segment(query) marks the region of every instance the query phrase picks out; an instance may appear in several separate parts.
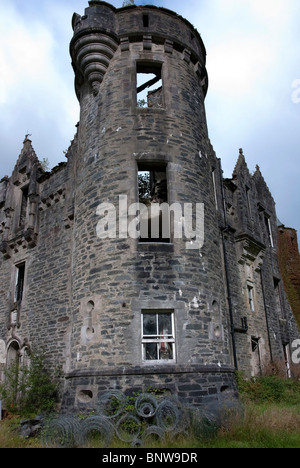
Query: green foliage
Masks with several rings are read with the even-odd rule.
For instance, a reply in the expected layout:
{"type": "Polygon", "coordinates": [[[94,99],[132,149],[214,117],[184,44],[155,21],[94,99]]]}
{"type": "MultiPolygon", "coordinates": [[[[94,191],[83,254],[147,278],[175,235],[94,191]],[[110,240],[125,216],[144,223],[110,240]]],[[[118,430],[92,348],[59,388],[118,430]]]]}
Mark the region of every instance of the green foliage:
{"type": "Polygon", "coordinates": [[[138,175],[138,180],[139,200],[148,199],[151,197],[150,176],[150,173],[148,172],[140,172],[138,175]]]}
{"type": "Polygon", "coordinates": [[[253,378],[249,380],[246,380],[241,373],[237,373],[238,386],[241,397],[246,400],[257,403],[283,403],[292,405],[296,404],[300,404],[300,381],[298,380],[288,379],[277,376],[265,376],[253,378]]]}
{"type": "Polygon", "coordinates": [[[125,7],[135,5],[135,1],[133,0],[124,0],[122,6],[123,7],[125,7]]]}
{"type": "Polygon", "coordinates": [[[57,402],[58,386],[58,380],[51,377],[48,373],[45,364],[45,355],[37,353],[31,355],[30,366],[20,368],[17,361],[4,371],[5,377],[4,383],[0,384],[0,397],[4,400],[6,408],[11,412],[26,415],[35,414],[41,412],[50,412],[54,410],[57,402]]]}
{"type": "Polygon", "coordinates": [[[137,107],[140,108],[145,108],[147,105],[147,103],[145,99],[139,99],[137,103],[137,107]]]}
{"type": "Polygon", "coordinates": [[[50,165],[49,159],[47,158],[43,158],[42,162],[41,160],[41,165],[43,169],[45,172],[49,171],[50,165]]]}
{"type": "Polygon", "coordinates": [[[17,362],[14,362],[11,366],[4,371],[5,378],[4,383],[0,383],[0,399],[4,400],[6,408],[10,411],[13,412],[17,411],[18,407],[17,403],[19,394],[24,392],[25,386],[25,377],[24,373],[20,374],[19,371],[19,366],[17,362]]]}

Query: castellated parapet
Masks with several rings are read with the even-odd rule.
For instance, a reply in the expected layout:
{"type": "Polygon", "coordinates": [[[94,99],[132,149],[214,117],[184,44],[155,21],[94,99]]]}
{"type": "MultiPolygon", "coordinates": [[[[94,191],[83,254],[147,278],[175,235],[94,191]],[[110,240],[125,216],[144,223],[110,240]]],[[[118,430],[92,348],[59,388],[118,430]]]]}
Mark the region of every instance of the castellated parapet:
{"type": "Polygon", "coordinates": [[[3,179],[0,185],[1,312],[0,333],[3,364],[16,358],[24,360],[33,345],[45,347],[50,367],[62,366],[64,374],[62,411],[92,410],[105,391],[119,389],[128,393],[154,388],[175,394],[186,403],[217,411],[237,399],[235,368],[241,368],[251,375],[262,373],[263,362],[275,357],[285,361],[287,348],[299,334],[283,290],[276,289],[282,300],[273,300],[275,286],[279,288],[281,279],[276,260],[276,214],[273,200],[259,170],[252,176],[247,169],[242,150],[232,179],[223,181],[221,166],[208,137],[204,100],[207,92],[206,51],[200,35],[191,24],[171,11],[154,7],[133,7],[117,9],[104,2],[91,1],[83,16],[74,14],[72,22],[74,33],[70,48],[75,77],[75,89],[80,105],[80,120],[77,133],[67,153],[67,163],[62,163],[50,173],[44,172],[27,137],[12,177],[3,179]],[[151,212],[152,207],[172,207],[168,225],[164,225],[165,211],[151,212]]]}

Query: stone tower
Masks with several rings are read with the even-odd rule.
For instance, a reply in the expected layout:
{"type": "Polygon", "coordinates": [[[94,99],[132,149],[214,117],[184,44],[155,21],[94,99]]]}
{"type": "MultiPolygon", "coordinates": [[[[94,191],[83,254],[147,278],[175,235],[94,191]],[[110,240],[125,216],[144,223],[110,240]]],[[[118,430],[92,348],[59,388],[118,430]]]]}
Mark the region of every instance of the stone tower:
{"type": "Polygon", "coordinates": [[[5,378],[5,368],[14,363],[27,367],[35,350],[44,350],[48,371],[62,370],[61,410],[65,412],[89,411],[96,408],[104,394],[116,390],[126,394],[151,391],[176,396],[186,404],[203,407],[214,414],[237,400],[235,369],[243,370],[248,377],[260,375],[275,365],[291,378],[298,360],[299,331],[294,316],[298,316],[299,256],[296,232],[278,225],[274,199],[258,166],[253,174],[249,171],[242,148],[231,179],[223,179],[221,165],[209,141],[204,103],[208,85],[205,63],[206,53],[201,37],[191,24],[171,11],[162,8],[133,6],[119,9],[100,1],[91,1],[83,16],[73,14],[74,35],[70,48],[75,76],[75,87],[80,106],[80,120],[76,134],[66,154],[67,160],[47,172],[42,166],[27,135],[11,176],[0,179],[0,382],[5,378]]]}
{"type": "Polygon", "coordinates": [[[139,389],[145,391],[151,386],[177,395],[190,404],[217,406],[235,395],[235,386],[221,237],[219,226],[222,210],[219,162],[208,139],[204,100],[208,85],[205,47],[199,34],[190,23],[169,10],[155,7],[131,7],[118,9],[102,1],[90,1],[84,15],[73,14],[74,34],[70,48],[75,77],[76,93],[80,103],[80,118],[77,149],[73,165],[74,215],[71,274],[70,279],[72,321],[67,354],[67,386],[63,407],[93,407],[103,392],[116,389],[129,392],[139,389]]]}

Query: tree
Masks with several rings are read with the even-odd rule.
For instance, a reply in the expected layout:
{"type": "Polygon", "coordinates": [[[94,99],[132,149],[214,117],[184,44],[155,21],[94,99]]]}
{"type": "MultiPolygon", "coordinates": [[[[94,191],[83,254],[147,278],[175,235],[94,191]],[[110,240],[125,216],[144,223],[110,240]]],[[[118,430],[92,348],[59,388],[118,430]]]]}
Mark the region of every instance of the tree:
{"type": "Polygon", "coordinates": [[[41,161],[41,165],[43,169],[45,172],[49,171],[50,162],[49,162],[48,158],[43,158],[42,163],[41,161]]]}
{"type": "Polygon", "coordinates": [[[150,178],[150,173],[148,172],[140,172],[138,175],[138,181],[139,195],[139,199],[142,200],[146,199],[150,199],[151,195],[150,178]]]}
{"type": "Polygon", "coordinates": [[[59,376],[57,375],[54,377],[49,375],[45,362],[45,355],[42,353],[32,353],[30,356],[30,363],[29,367],[21,366],[17,360],[13,363],[4,371],[5,379],[3,383],[0,383],[0,398],[4,400],[6,408],[12,412],[16,412],[23,415],[36,414],[40,412],[50,412],[55,409],[57,402],[59,383],[59,376]]]}
{"type": "Polygon", "coordinates": [[[133,0],[124,0],[123,3],[122,7],[132,6],[135,5],[135,1],[133,0]]]}
{"type": "Polygon", "coordinates": [[[139,99],[137,105],[138,108],[143,108],[147,106],[147,103],[145,99],[139,99]]]}

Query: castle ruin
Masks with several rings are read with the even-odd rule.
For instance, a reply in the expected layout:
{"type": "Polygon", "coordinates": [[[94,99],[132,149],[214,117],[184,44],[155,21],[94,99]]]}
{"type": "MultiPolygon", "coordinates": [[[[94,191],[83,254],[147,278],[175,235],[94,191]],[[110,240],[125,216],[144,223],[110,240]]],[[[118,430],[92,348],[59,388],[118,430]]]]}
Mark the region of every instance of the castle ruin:
{"type": "Polygon", "coordinates": [[[275,203],[259,168],[251,175],[241,149],[232,178],[224,180],[221,165],[209,140],[204,103],[208,87],[205,46],[197,30],[185,19],[164,8],[135,6],[117,9],[102,1],[90,1],[83,16],[74,13],[72,22],[74,33],[70,48],[75,77],[75,91],[80,104],[80,120],[76,134],[66,155],[67,159],[49,172],[44,171],[27,136],[12,175],[0,180],[0,365],[2,369],[16,360],[22,365],[27,365],[32,348],[45,348],[49,369],[59,367],[64,371],[61,411],[93,409],[105,391],[120,389],[125,392],[145,391],[151,387],[167,391],[192,405],[214,408],[237,396],[235,369],[243,370],[249,376],[261,375],[269,361],[281,360],[289,376],[293,341],[299,337],[299,330],[286,294],[278,262],[278,230],[275,203]],[[167,212],[168,223],[164,226],[162,205],[174,208],[167,212]]]}

